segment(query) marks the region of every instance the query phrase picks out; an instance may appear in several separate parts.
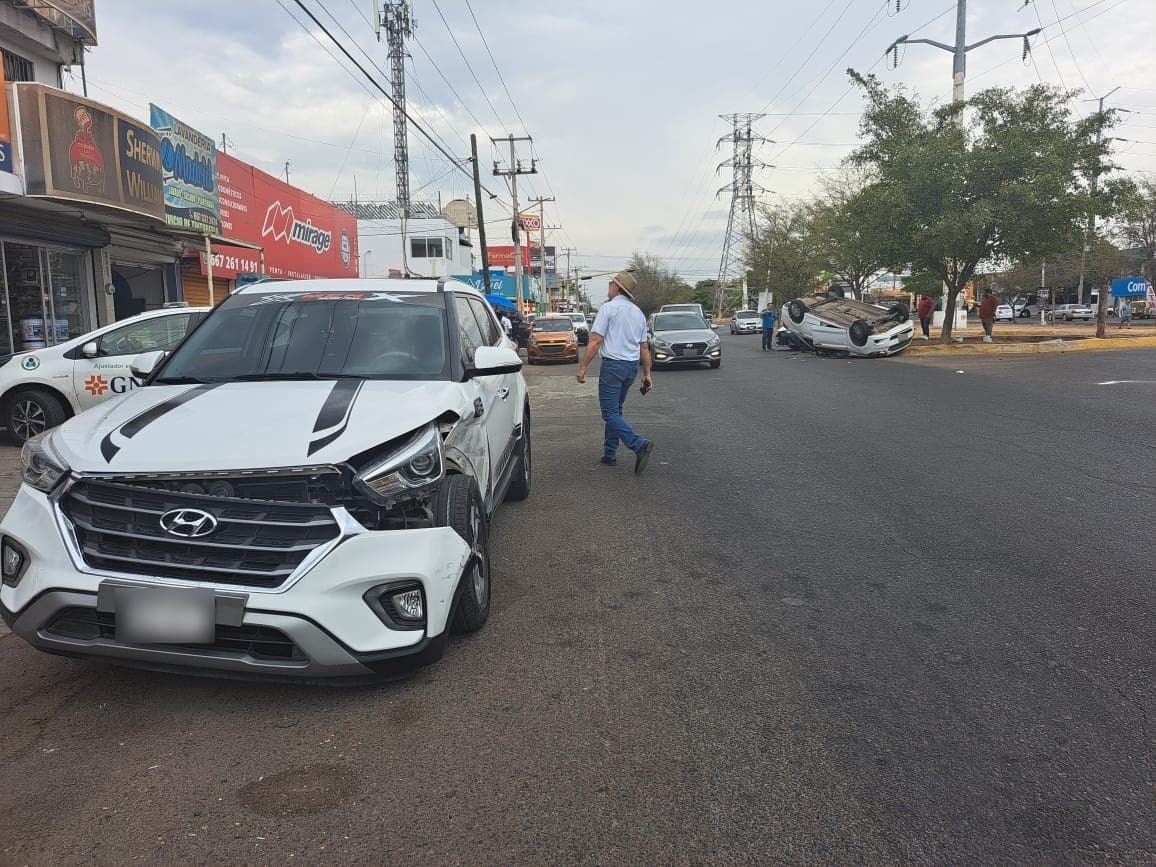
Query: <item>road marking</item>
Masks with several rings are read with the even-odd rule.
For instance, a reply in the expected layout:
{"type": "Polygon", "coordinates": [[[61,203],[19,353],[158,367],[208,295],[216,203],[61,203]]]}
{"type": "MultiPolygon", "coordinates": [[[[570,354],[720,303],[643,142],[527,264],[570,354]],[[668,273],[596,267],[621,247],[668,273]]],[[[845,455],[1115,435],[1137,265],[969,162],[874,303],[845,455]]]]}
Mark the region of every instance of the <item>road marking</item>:
{"type": "Polygon", "coordinates": [[[1126,384],[1156,384],[1156,380],[1111,380],[1109,381],[1104,381],[1097,384],[1103,386],[1108,386],[1126,384]]]}

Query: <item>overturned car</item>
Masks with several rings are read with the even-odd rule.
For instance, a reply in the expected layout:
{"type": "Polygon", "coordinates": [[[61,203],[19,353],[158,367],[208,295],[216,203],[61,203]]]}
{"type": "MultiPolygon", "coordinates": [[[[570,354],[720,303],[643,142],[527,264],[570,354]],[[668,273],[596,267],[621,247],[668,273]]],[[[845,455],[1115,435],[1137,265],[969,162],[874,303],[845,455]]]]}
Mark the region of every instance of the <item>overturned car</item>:
{"type": "Polygon", "coordinates": [[[781,320],[790,334],[795,336],[804,348],[811,349],[818,354],[841,353],[865,357],[894,355],[906,348],[914,337],[914,328],[907,306],[897,302],[887,307],[861,302],[834,294],[819,293],[791,300],[785,305],[781,320]]]}

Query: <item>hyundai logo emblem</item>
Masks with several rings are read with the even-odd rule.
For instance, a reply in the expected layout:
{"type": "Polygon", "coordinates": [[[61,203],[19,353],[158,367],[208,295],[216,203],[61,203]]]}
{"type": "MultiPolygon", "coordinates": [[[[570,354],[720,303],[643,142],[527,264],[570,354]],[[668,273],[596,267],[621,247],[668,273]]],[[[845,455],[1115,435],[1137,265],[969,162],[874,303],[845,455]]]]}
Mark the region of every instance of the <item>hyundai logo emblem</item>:
{"type": "Polygon", "coordinates": [[[171,535],[186,538],[197,538],[209,535],[217,529],[218,521],[215,516],[203,510],[192,508],[170,510],[160,517],[160,526],[171,535]]]}

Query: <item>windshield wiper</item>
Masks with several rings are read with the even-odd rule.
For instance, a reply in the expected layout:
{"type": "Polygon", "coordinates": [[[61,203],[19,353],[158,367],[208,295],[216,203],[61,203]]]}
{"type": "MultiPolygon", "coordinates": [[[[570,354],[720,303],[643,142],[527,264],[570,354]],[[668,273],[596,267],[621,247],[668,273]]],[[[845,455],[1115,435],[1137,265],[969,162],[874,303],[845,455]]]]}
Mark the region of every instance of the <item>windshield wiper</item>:
{"type": "Polygon", "coordinates": [[[230,381],[238,382],[253,381],[271,381],[275,380],[304,381],[342,379],[359,379],[366,378],[360,375],[340,373],[323,373],[304,371],[296,372],[274,372],[243,374],[231,377],[230,381]]]}
{"type": "Polygon", "coordinates": [[[214,380],[207,379],[189,376],[179,376],[175,377],[162,377],[154,380],[152,384],[206,384],[214,380]]]}

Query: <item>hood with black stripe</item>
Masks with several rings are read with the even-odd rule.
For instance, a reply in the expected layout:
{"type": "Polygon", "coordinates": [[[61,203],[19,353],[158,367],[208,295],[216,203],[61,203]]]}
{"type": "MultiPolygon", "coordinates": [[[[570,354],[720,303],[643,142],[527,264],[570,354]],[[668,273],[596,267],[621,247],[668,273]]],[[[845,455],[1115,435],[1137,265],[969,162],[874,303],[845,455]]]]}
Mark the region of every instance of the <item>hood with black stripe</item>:
{"type": "Polygon", "coordinates": [[[74,470],[84,472],[140,473],[255,469],[337,463],[423,426],[448,411],[465,417],[473,408],[459,405],[463,398],[460,386],[451,382],[363,380],[343,380],[247,382],[222,384],[149,386],[135,390],[70,419],[53,434],[56,448],[74,470]]]}

